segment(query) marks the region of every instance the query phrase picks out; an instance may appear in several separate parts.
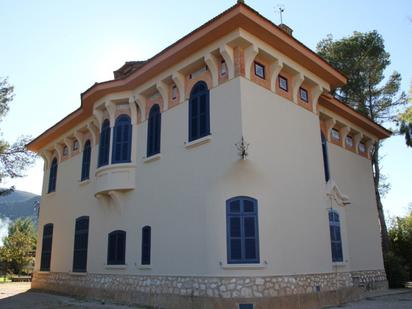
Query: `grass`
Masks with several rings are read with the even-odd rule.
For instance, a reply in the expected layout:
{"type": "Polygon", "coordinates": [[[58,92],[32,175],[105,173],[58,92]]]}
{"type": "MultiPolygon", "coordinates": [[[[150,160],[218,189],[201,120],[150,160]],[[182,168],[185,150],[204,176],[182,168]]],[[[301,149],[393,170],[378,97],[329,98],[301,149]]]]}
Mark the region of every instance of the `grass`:
{"type": "Polygon", "coordinates": [[[3,283],[11,282],[10,278],[7,276],[0,276],[0,284],[3,283]]]}

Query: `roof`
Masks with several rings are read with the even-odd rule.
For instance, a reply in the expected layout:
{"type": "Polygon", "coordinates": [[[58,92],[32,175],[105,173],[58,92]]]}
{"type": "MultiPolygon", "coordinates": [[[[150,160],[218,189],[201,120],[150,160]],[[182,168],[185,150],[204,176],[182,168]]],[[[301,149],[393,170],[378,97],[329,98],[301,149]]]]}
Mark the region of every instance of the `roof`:
{"type": "Polygon", "coordinates": [[[347,83],[346,77],[313,51],[256,11],[242,2],[238,3],[209,21],[146,61],[128,62],[115,72],[116,79],[94,84],[81,95],[81,106],[76,110],[47,130],[28,144],[28,148],[33,151],[38,151],[92,115],[94,102],[108,94],[123,91],[132,90],[175,64],[180,62],[192,54],[221,37],[237,29],[242,28],[264,41],[269,43],[282,53],[287,55],[329,83],[333,89],[347,83]]]}

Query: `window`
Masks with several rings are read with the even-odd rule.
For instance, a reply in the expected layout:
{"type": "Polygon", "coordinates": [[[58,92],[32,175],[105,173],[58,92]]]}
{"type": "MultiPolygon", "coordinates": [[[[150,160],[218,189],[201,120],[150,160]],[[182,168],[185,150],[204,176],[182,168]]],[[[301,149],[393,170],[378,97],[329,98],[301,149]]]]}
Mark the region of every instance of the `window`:
{"type": "Polygon", "coordinates": [[[227,73],[227,66],[225,61],[223,59],[221,62],[221,67],[220,74],[221,76],[225,76],[227,73]]]}
{"type": "Polygon", "coordinates": [[[73,262],[73,272],[86,272],[87,268],[87,258],[88,244],[89,222],[89,217],[85,216],[76,219],[75,228],[74,251],[73,262]]]}
{"type": "Polygon", "coordinates": [[[177,97],[177,88],[175,84],[172,88],[172,98],[174,101],[177,97]]]}
{"type": "Polygon", "coordinates": [[[104,166],[108,164],[109,162],[110,141],[111,136],[110,138],[111,132],[110,123],[108,119],[104,120],[101,128],[100,137],[99,152],[98,163],[98,167],[104,166]]]}
{"type": "Polygon", "coordinates": [[[349,147],[353,147],[353,139],[352,137],[348,135],[345,140],[347,146],[349,147]]]}
{"type": "Polygon", "coordinates": [[[227,223],[227,234],[228,264],[245,263],[259,263],[259,249],[258,226],[258,215],[257,202],[255,199],[248,197],[236,197],[226,201],[227,223]]]}
{"type": "Polygon", "coordinates": [[[73,143],[73,148],[72,146],[73,151],[74,151],[78,150],[79,146],[79,144],[78,140],[75,140],[73,143]]]}
{"type": "Polygon", "coordinates": [[[331,131],[331,134],[333,139],[338,141],[339,139],[340,141],[340,134],[339,130],[333,128],[331,131]]]}
{"type": "Polygon", "coordinates": [[[343,262],[343,258],[342,243],[341,235],[340,222],[339,215],[335,210],[331,209],[329,212],[329,219],[330,235],[331,241],[332,261],[335,262],[343,262]]]}
{"type": "Polygon", "coordinates": [[[120,163],[126,163],[131,161],[131,141],[132,129],[130,117],[127,115],[120,115],[116,120],[114,130],[113,144],[112,161],[113,164],[120,163]]]}
{"type": "Polygon", "coordinates": [[[255,75],[263,79],[265,79],[265,69],[264,65],[261,64],[257,62],[254,63],[255,75]]]}
{"type": "Polygon", "coordinates": [[[144,265],[150,265],[151,263],[151,227],[149,226],[145,226],[142,230],[142,249],[141,264],[144,265]]]}
{"type": "Polygon", "coordinates": [[[366,147],[364,143],[359,143],[358,149],[359,147],[359,152],[364,153],[365,153],[366,149],[366,147]]]}
{"type": "Polygon", "coordinates": [[[63,155],[65,158],[68,154],[68,148],[69,147],[65,146],[63,148],[63,155]]]}
{"type": "Polygon", "coordinates": [[[278,79],[279,83],[279,88],[287,92],[288,92],[288,82],[287,78],[283,77],[284,76],[279,75],[278,79]]]}
{"type": "Polygon", "coordinates": [[[254,309],[254,305],[252,304],[239,304],[239,307],[237,308],[242,309],[254,309]]]}
{"type": "Polygon", "coordinates": [[[190,97],[189,102],[189,142],[197,139],[201,138],[210,134],[210,129],[209,90],[206,83],[202,81],[200,81],[193,86],[190,97]]]}
{"type": "Polygon", "coordinates": [[[42,247],[41,256],[40,271],[50,271],[51,256],[52,250],[53,227],[53,224],[50,223],[45,225],[44,224],[43,230],[42,247]]]}
{"type": "Polygon", "coordinates": [[[57,158],[54,158],[52,161],[50,169],[49,180],[48,189],[48,193],[55,192],[56,190],[57,173],[58,165],[57,158]]]}
{"type": "Polygon", "coordinates": [[[81,181],[83,181],[89,179],[90,170],[91,154],[91,145],[90,140],[87,140],[85,143],[83,151],[82,164],[81,177],[81,181]]]}
{"type": "Polygon", "coordinates": [[[126,231],[117,230],[110,233],[109,232],[108,239],[108,249],[107,264],[110,265],[124,265],[125,263],[126,238],[126,231]]]}
{"type": "Polygon", "coordinates": [[[300,86],[299,92],[301,100],[307,103],[309,99],[308,96],[308,91],[305,89],[301,87],[300,86]]]}
{"type": "Polygon", "coordinates": [[[147,157],[153,156],[154,155],[160,153],[161,126],[161,117],[160,108],[158,104],[155,104],[150,110],[148,121],[148,125],[147,146],[147,157]]]}
{"type": "Polygon", "coordinates": [[[330,178],[329,162],[328,157],[327,141],[323,133],[324,132],[321,132],[321,136],[322,148],[323,158],[324,168],[325,178],[326,182],[328,182],[330,178]]]}

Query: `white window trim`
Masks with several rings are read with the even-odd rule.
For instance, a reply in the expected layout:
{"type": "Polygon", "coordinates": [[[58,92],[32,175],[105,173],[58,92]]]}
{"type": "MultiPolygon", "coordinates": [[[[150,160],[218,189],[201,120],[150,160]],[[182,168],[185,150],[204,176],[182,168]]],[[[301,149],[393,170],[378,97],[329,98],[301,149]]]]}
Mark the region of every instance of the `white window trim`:
{"type": "Polygon", "coordinates": [[[143,159],[144,163],[148,163],[153,161],[157,161],[157,160],[161,159],[162,155],[161,157],[161,153],[157,153],[157,154],[152,155],[148,157],[144,157],[143,159]]]}
{"type": "Polygon", "coordinates": [[[190,142],[185,142],[184,144],[186,149],[189,149],[203,144],[208,143],[212,140],[212,135],[210,134],[208,135],[190,142]]]}
{"type": "Polygon", "coordinates": [[[113,265],[105,264],[105,268],[108,269],[120,270],[124,270],[127,269],[127,264],[115,265],[113,265]]]}

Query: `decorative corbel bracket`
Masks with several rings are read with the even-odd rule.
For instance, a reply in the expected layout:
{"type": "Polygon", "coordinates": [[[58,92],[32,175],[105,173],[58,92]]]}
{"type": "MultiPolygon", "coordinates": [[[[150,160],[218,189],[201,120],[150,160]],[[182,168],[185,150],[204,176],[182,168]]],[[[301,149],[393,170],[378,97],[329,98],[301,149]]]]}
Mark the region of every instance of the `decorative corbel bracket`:
{"type": "Polygon", "coordinates": [[[345,126],[340,129],[341,137],[341,144],[345,149],[346,147],[346,138],[349,133],[351,129],[350,127],[346,126],[345,126]]]}
{"type": "Polygon", "coordinates": [[[180,72],[176,72],[172,74],[172,79],[176,86],[179,92],[179,99],[180,103],[184,102],[186,100],[185,89],[185,80],[183,74],[179,73],[180,72]]]}
{"type": "Polygon", "coordinates": [[[146,111],[146,99],[143,95],[139,94],[138,94],[134,96],[135,101],[138,106],[139,106],[141,117],[140,121],[143,122],[145,119],[146,111]]]}
{"type": "Polygon", "coordinates": [[[204,61],[206,64],[211,74],[212,80],[212,88],[217,87],[218,85],[218,62],[216,58],[213,54],[210,53],[205,56],[204,57],[204,61]]]}
{"type": "Polygon", "coordinates": [[[94,123],[95,122],[91,122],[87,124],[87,128],[89,131],[92,137],[93,145],[96,145],[98,140],[98,135],[99,130],[94,123]]]}
{"type": "Polygon", "coordinates": [[[103,121],[103,111],[95,109],[93,110],[93,114],[98,123],[98,127],[101,128],[103,121]]]}
{"type": "Polygon", "coordinates": [[[64,143],[68,150],[68,156],[71,157],[72,153],[72,147],[73,141],[70,139],[66,137],[66,138],[63,139],[64,143]]]}
{"type": "Polygon", "coordinates": [[[112,200],[114,205],[118,207],[122,206],[121,205],[121,193],[117,191],[109,191],[108,194],[111,199],[112,200]]]}
{"type": "Polygon", "coordinates": [[[325,121],[325,122],[327,138],[328,142],[330,140],[331,132],[332,128],[335,126],[336,122],[336,120],[332,118],[329,119],[325,121]]]}
{"type": "Polygon", "coordinates": [[[40,155],[43,159],[44,161],[44,171],[45,171],[50,167],[52,158],[52,151],[48,150],[45,150],[41,152],[40,155]]]}
{"type": "Polygon", "coordinates": [[[356,153],[359,153],[359,144],[361,141],[363,137],[363,134],[361,133],[359,133],[354,136],[354,144],[356,153]]]}
{"type": "Polygon", "coordinates": [[[169,99],[168,92],[168,87],[166,83],[162,81],[158,81],[156,84],[157,91],[159,92],[162,98],[163,102],[163,111],[166,111],[168,108],[168,97],[169,99]]]}
{"type": "Polygon", "coordinates": [[[129,104],[131,119],[131,123],[133,126],[137,124],[137,107],[135,101],[135,97],[129,97],[129,104]]]}
{"type": "Polygon", "coordinates": [[[252,64],[259,52],[259,51],[258,47],[254,44],[253,44],[246,48],[244,52],[245,62],[245,77],[248,79],[250,79],[250,75],[251,69],[252,64]]]}
{"type": "Polygon", "coordinates": [[[107,101],[105,104],[105,106],[109,114],[110,126],[111,128],[115,126],[115,125],[116,107],[114,103],[110,101],[107,101]]]}
{"type": "Polygon", "coordinates": [[[82,152],[83,151],[84,143],[84,134],[78,131],[76,131],[75,130],[74,135],[77,140],[79,144],[79,152],[82,152]]]}
{"type": "Polygon", "coordinates": [[[366,142],[365,146],[366,144],[366,147],[369,160],[372,156],[373,149],[375,145],[376,141],[377,140],[371,139],[370,139],[366,142]]]}
{"type": "Polygon", "coordinates": [[[316,115],[318,112],[318,101],[324,90],[320,85],[315,85],[312,89],[312,99],[311,97],[312,103],[312,110],[316,115]]]}
{"type": "Polygon", "coordinates": [[[301,86],[304,80],[304,76],[303,74],[299,72],[300,73],[295,74],[292,79],[292,91],[293,91],[292,95],[292,99],[295,104],[299,103],[298,102],[298,99],[299,89],[301,86]]]}
{"type": "Polygon", "coordinates": [[[271,78],[270,80],[271,90],[272,92],[276,92],[276,84],[278,76],[281,71],[283,67],[283,62],[280,60],[276,60],[275,62],[270,65],[271,78]]]}
{"type": "Polygon", "coordinates": [[[56,143],[54,146],[55,151],[56,150],[58,157],[58,162],[59,164],[62,160],[63,156],[63,146],[60,144],[56,143]]]}
{"type": "Polygon", "coordinates": [[[233,49],[229,46],[225,44],[219,48],[219,51],[223,58],[226,64],[228,71],[228,78],[229,80],[234,78],[235,73],[234,60],[234,54],[233,49]]]}

